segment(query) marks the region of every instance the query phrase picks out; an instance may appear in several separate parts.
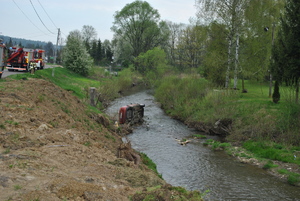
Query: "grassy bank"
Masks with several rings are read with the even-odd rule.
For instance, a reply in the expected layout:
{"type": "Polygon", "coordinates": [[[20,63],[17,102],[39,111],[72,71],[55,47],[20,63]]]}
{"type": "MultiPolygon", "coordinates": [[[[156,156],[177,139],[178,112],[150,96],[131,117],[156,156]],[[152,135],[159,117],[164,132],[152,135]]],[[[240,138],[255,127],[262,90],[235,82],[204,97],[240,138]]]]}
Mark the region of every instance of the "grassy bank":
{"type": "MultiPolygon", "coordinates": [[[[183,76],[177,76],[167,77],[159,83],[156,91],[155,96],[167,113],[175,118],[182,120],[187,124],[207,133],[225,136],[227,143],[213,142],[207,142],[214,148],[228,149],[232,151],[232,147],[237,146],[241,147],[250,154],[242,154],[241,156],[247,158],[252,157],[256,158],[264,164],[268,163],[268,160],[279,161],[285,163],[295,164],[299,170],[300,160],[300,137],[299,133],[300,127],[300,106],[294,102],[294,91],[286,87],[281,88],[281,101],[277,104],[273,103],[271,98],[268,97],[269,88],[267,83],[262,83],[247,81],[245,83],[248,93],[241,93],[241,90],[227,90],[212,87],[206,80],[199,78],[194,75],[187,75],[183,76]]],[[[284,174],[292,178],[290,183],[294,184],[300,181],[299,174],[284,172],[284,174]]]]}
{"type": "MultiPolygon", "coordinates": [[[[140,79],[138,75],[132,74],[130,70],[121,71],[118,76],[112,76],[101,69],[94,69],[93,79],[87,78],[71,72],[64,68],[57,67],[57,68],[36,71],[34,75],[27,73],[14,75],[0,81],[3,82],[3,86],[9,85],[9,83],[22,83],[22,88],[12,89],[16,93],[24,87],[30,92],[25,94],[33,105],[37,102],[46,107],[45,102],[50,102],[49,104],[59,110],[55,114],[60,115],[60,110],[62,110],[63,120],[68,116],[75,116],[67,122],[76,124],[77,119],[89,133],[83,131],[81,136],[85,138],[82,142],[83,148],[89,150],[98,148],[92,137],[99,132],[101,137],[99,141],[103,147],[110,147],[115,146],[115,151],[112,147],[112,152],[116,151],[119,137],[108,124],[104,130],[101,123],[92,118],[89,118],[91,113],[102,113],[101,110],[107,102],[119,96],[119,92],[127,89],[131,87],[133,82],[137,83],[140,79]],[[55,96],[55,91],[60,91],[63,95],[60,97],[70,96],[69,100],[76,102],[72,105],[68,105],[70,102],[62,100],[54,101],[48,97],[47,88],[50,88],[49,85],[54,86],[48,83],[51,82],[68,91],[60,90],[55,90],[51,95],[55,96]],[[35,90],[38,102],[28,96],[32,90],[25,85],[30,82],[39,80],[44,79],[49,82],[41,82],[45,84],[41,87],[37,87],[40,91],[35,90]],[[89,87],[95,87],[101,96],[96,108],[89,105],[89,87]],[[87,112],[85,106],[80,112],[77,107],[83,103],[89,108],[87,112]],[[86,137],[86,135],[91,136],[91,138],[86,137]],[[14,80],[21,80],[15,82],[14,80]],[[79,99],[73,97],[77,96],[79,99]],[[75,110],[77,113],[73,114],[75,110]]],[[[200,192],[194,191],[190,192],[180,187],[173,187],[169,185],[164,185],[166,182],[156,182],[155,186],[151,185],[150,187],[144,184],[149,180],[157,180],[162,181],[159,174],[157,173],[156,166],[145,154],[141,154],[142,163],[138,168],[132,163],[117,159],[110,162],[103,162],[105,164],[99,167],[99,171],[105,174],[109,168],[101,169],[104,165],[112,165],[115,167],[120,168],[115,176],[117,181],[121,178],[125,178],[132,184],[133,188],[140,187],[140,182],[143,183],[143,188],[147,186],[147,191],[136,192],[130,200],[144,200],[150,198],[160,198],[166,196],[174,196],[169,200],[202,200],[200,192]],[[132,169],[143,173],[152,174],[148,177],[141,174],[131,173],[132,169]],[[153,171],[158,177],[154,176],[153,171]]],[[[65,126],[69,129],[77,130],[76,126],[69,126],[59,120],[56,119],[56,124],[48,124],[57,130],[61,126],[65,126]]],[[[22,127],[22,125],[11,121],[5,121],[4,123],[0,122],[0,129],[5,130],[8,126],[6,125],[22,127]]],[[[36,110],[38,112],[40,107],[33,107],[30,111],[36,110]]],[[[85,158],[81,158],[77,155],[81,160],[88,160],[85,158]]],[[[62,137],[59,133],[56,137],[62,137]]],[[[8,148],[5,152],[11,152],[8,148]]],[[[96,154],[100,154],[96,151],[92,152],[96,154]]],[[[92,155],[90,157],[95,160],[92,155]]],[[[26,112],[21,114],[27,114],[26,112]]],[[[82,189],[80,186],[78,189],[82,189]]]]}
{"type": "Polygon", "coordinates": [[[8,78],[15,79],[21,79],[38,78],[45,79],[51,82],[68,91],[72,91],[75,96],[88,103],[89,95],[89,87],[95,87],[98,93],[97,100],[97,107],[102,110],[108,102],[118,97],[119,97],[119,92],[126,90],[132,86],[132,83],[137,83],[140,79],[139,75],[133,73],[128,69],[121,72],[116,76],[111,75],[102,68],[98,67],[94,67],[91,71],[91,77],[85,77],[68,70],[65,68],[57,67],[55,68],[49,68],[42,70],[36,71],[34,75],[32,75],[29,73],[12,75],[8,78]]]}

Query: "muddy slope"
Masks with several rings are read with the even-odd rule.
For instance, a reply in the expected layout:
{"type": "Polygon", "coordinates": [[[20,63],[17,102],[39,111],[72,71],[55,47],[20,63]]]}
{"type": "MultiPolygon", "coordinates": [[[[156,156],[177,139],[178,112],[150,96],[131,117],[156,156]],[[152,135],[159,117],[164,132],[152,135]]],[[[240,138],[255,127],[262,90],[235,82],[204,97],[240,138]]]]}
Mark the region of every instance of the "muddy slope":
{"type": "Polygon", "coordinates": [[[132,162],[116,157],[117,150],[121,142],[120,137],[114,132],[106,118],[100,115],[92,115],[81,101],[68,92],[44,80],[36,79],[0,82],[0,196],[0,200],[47,200],[51,201],[67,199],[72,200],[129,200],[128,197],[138,191],[151,186],[164,185],[165,183],[152,172],[142,165],[137,166],[132,162]]]}

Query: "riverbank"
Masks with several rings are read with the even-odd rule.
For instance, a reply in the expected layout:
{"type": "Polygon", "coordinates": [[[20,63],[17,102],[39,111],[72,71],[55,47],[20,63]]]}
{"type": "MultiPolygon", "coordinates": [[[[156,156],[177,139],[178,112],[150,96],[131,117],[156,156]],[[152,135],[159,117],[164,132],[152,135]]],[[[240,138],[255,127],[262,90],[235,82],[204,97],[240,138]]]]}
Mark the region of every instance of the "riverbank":
{"type": "MultiPolygon", "coordinates": [[[[167,77],[165,79],[158,82],[155,97],[161,103],[164,110],[170,116],[183,122],[189,126],[209,135],[221,135],[226,142],[226,147],[232,147],[229,153],[244,163],[252,163],[269,170],[268,171],[273,175],[288,182],[293,185],[299,185],[300,178],[299,169],[300,162],[299,151],[300,151],[298,130],[299,126],[298,121],[300,114],[299,106],[291,102],[284,98],[292,95],[291,91],[286,90],[282,96],[282,100],[280,104],[276,104],[267,98],[267,87],[265,88],[260,84],[245,82],[248,86],[248,93],[242,93],[236,90],[213,89],[206,80],[191,75],[167,77]],[[245,143],[257,143],[261,146],[252,146],[245,147],[245,143]]],[[[215,144],[223,144],[219,142],[215,144]]]]}
{"type": "MultiPolygon", "coordinates": [[[[37,71],[35,75],[25,74],[15,76],[16,80],[9,78],[0,81],[0,144],[0,166],[1,170],[0,177],[0,200],[7,200],[119,200],[140,200],[144,197],[150,196],[155,197],[164,193],[165,196],[174,195],[173,199],[184,198],[193,200],[201,200],[200,192],[191,192],[168,185],[153,171],[148,168],[144,163],[136,164],[132,161],[117,157],[122,139],[112,122],[98,109],[90,106],[85,90],[86,86],[94,86],[100,82],[88,79],[67,71],[62,68],[55,68],[55,75],[52,75],[52,69],[37,71]]],[[[164,200],[168,198],[163,196],[164,200]]],[[[110,81],[109,77],[106,81],[110,81]]]]}
{"type": "Polygon", "coordinates": [[[208,146],[212,149],[216,151],[224,151],[229,155],[233,157],[241,163],[253,165],[263,169],[270,174],[281,180],[282,182],[286,182],[292,185],[300,187],[299,177],[300,173],[299,165],[292,163],[288,163],[276,160],[272,160],[264,158],[257,157],[255,154],[250,152],[244,148],[240,146],[233,146],[229,143],[222,143],[218,141],[211,140],[207,140],[204,144],[208,146]]]}
{"type": "MultiPolygon", "coordinates": [[[[157,170],[168,183],[175,186],[183,186],[187,189],[192,190],[200,190],[200,192],[208,192],[204,198],[206,200],[287,200],[300,199],[300,193],[297,188],[279,180],[269,174],[264,170],[248,164],[238,162],[235,158],[231,157],[223,151],[215,151],[203,145],[206,139],[194,139],[197,135],[204,134],[186,126],[185,124],[167,116],[153,96],[152,92],[146,91],[142,91],[131,95],[119,98],[111,102],[106,112],[114,117],[121,105],[125,105],[129,103],[141,103],[145,104],[145,124],[137,127],[127,137],[130,141],[133,148],[138,151],[146,154],[157,166],[157,170]],[[180,144],[177,140],[186,141],[191,141],[184,146],[180,144]]],[[[206,138],[216,139],[218,137],[210,136],[206,138]]]]}

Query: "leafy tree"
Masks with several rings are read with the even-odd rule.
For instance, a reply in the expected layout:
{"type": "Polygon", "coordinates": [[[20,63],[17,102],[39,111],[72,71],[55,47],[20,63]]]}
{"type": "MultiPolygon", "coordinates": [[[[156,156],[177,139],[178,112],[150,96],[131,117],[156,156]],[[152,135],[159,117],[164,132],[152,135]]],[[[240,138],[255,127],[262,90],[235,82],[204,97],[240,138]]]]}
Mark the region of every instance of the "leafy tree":
{"type": "Polygon", "coordinates": [[[103,45],[102,43],[103,47],[104,55],[104,59],[108,62],[112,62],[113,60],[113,54],[110,41],[106,39],[105,41],[104,39],[103,45]]]}
{"type": "Polygon", "coordinates": [[[90,52],[90,56],[94,59],[94,63],[96,63],[97,49],[97,41],[95,40],[93,41],[92,42],[92,46],[90,52]]]}
{"type": "Polygon", "coordinates": [[[102,44],[100,38],[97,42],[96,56],[95,59],[97,64],[99,64],[103,57],[102,50],[102,44]]]}
{"type": "Polygon", "coordinates": [[[300,22],[300,13],[299,15],[300,7],[300,2],[297,0],[287,0],[286,2],[284,15],[281,17],[279,30],[276,42],[275,42],[272,54],[273,61],[271,65],[273,75],[277,81],[281,83],[284,82],[288,85],[296,88],[296,103],[299,99],[299,89],[300,67],[300,28],[299,30],[300,22]]]}
{"type": "Polygon", "coordinates": [[[132,55],[132,48],[130,44],[122,38],[118,36],[115,36],[112,42],[112,48],[114,53],[115,61],[115,62],[120,63],[123,65],[121,66],[128,67],[130,63],[131,64],[134,59],[134,58],[132,55]]]}
{"type": "Polygon", "coordinates": [[[186,28],[186,29],[182,31],[182,34],[179,40],[177,48],[177,52],[179,55],[179,59],[181,64],[184,69],[189,69],[189,70],[197,68],[200,66],[202,58],[204,51],[205,44],[207,39],[206,30],[204,26],[196,25],[194,26],[190,26],[186,28]]]}
{"type": "Polygon", "coordinates": [[[84,44],[80,31],[76,30],[71,32],[70,32],[69,36],[68,34],[66,45],[64,49],[63,59],[64,61],[64,66],[69,69],[77,73],[85,76],[88,75],[88,72],[92,65],[92,60],[85,47],[84,44]]]}
{"type": "Polygon", "coordinates": [[[145,52],[161,44],[162,40],[167,38],[161,37],[161,31],[160,27],[167,25],[160,22],[160,16],[157,10],[151,7],[150,4],[145,1],[136,0],[136,1],[126,5],[121,11],[117,11],[114,16],[114,20],[112,29],[115,33],[115,38],[125,40],[131,47],[131,55],[136,58],[140,53],[145,52]]]}
{"type": "Polygon", "coordinates": [[[224,86],[227,61],[227,55],[226,53],[227,49],[226,36],[227,38],[226,27],[223,25],[221,25],[216,22],[212,22],[207,28],[207,35],[206,52],[203,58],[203,70],[204,76],[218,86],[224,86]]]}
{"type": "Polygon", "coordinates": [[[156,74],[162,74],[162,73],[166,68],[167,65],[166,56],[165,52],[160,48],[155,48],[151,50],[149,50],[145,53],[141,53],[136,59],[135,57],[135,66],[138,71],[144,75],[149,72],[153,72],[156,74]]]}
{"type": "Polygon", "coordinates": [[[239,53],[240,49],[239,40],[241,33],[245,30],[243,29],[244,19],[244,14],[250,0],[205,0],[197,0],[198,12],[198,18],[202,18],[206,19],[210,23],[216,21],[220,24],[225,25],[227,30],[228,30],[227,34],[227,38],[228,46],[227,53],[228,57],[227,64],[225,87],[228,88],[229,84],[231,71],[234,69],[234,88],[238,87],[237,86],[237,78],[239,70],[239,53]]]}

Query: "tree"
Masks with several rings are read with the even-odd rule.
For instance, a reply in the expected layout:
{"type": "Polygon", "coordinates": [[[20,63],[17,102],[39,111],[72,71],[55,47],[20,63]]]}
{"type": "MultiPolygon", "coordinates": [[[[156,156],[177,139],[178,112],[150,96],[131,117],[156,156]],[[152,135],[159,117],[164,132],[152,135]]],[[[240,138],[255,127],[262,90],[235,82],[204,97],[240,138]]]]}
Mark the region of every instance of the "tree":
{"type": "Polygon", "coordinates": [[[104,58],[107,60],[105,61],[112,62],[113,60],[113,54],[110,41],[106,39],[105,41],[104,39],[103,45],[102,43],[104,54],[104,58]]]}
{"type": "Polygon", "coordinates": [[[273,92],[272,98],[274,103],[278,103],[280,99],[279,84],[279,83],[276,79],[274,89],[274,94],[273,92]]]}
{"type": "Polygon", "coordinates": [[[85,25],[82,27],[81,34],[81,35],[83,39],[85,46],[88,52],[88,53],[92,54],[92,45],[93,41],[95,41],[97,36],[97,32],[96,32],[95,28],[89,25],[85,25]]]}
{"type": "Polygon", "coordinates": [[[71,31],[67,38],[66,46],[65,46],[63,55],[64,65],[66,68],[84,76],[88,75],[88,72],[92,65],[92,60],[85,47],[84,44],[80,31],[76,30],[75,31],[71,31]]]}
{"type": "Polygon", "coordinates": [[[183,29],[184,31],[184,26],[183,24],[179,24],[168,21],[167,24],[169,31],[169,36],[168,43],[167,47],[165,51],[167,54],[168,59],[171,65],[174,66],[179,66],[178,63],[178,58],[179,54],[177,54],[177,46],[179,42],[179,39],[182,34],[183,29]]]}
{"type": "Polygon", "coordinates": [[[145,1],[136,0],[136,1],[126,5],[121,11],[117,11],[114,16],[114,20],[112,29],[115,34],[115,38],[118,39],[125,40],[131,47],[131,55],[136,58],[140,53],[145,52],[161,44],[162,40],[167,38],[161,37],[161,27],[166,25],[160,22],[160,16],[157,10],[151,7],[150,4],[145,1]]]}
{"type": "Polygon", "coordinates": [[[48,57],[52,57],[54,54],[54,47],[53,43],[49,41],[44,47],[46,54],[48,57]]]}
{"type": "Polygon", "coordinates": [[[148,73],[153,73],[156,75],[161,75],[164,71],[165,70],[167,65],[166,56],[165,52],[160,48],[155,48],[151,50],[149,50],[145,53],[141,53],[138,57],[135,58],[135,65],[137,70],[144,75],[148,73]]]}
{"type": "Polygon", "coordinates": [[[210,23],[215,21],[226,26],[227,31],[227,40],[228,44],[227,55],[228,55],[227,64],[225,87],[228,88],[230,79],[230,74],[233,68],[234,70],[234,88],[237,88],[237,81],[239,69],[239,56],[240,46],[239,42],[240,36],[243,31],[244,15],[246,8],[249,4],[249,0],[197,0],[198,12],[198,18],[206,19],[206,21],[210,23]]]}
{"type": "Polygon", "coordinates": [[[199,67],[201,63],[206,41],[207,39],[206,32],[207,34],[205,27],[200,25],[191,25],[193,26],[189,26],[184,30],[182,30],[181,35],[178,42],[177,48],[177,52],[179,55],[180,64],[186,69],[191,70],[191,69],[195,69],[199,67]]]}
{"type": "Polygon", "coordinates": [[[225,25],[221,25],[216,22],[212,22],[207,28],[207,34],[206,51],[203,57],[203,72],[205,77],[213,83],[218,86],[224,86],[227,60],[227,44],[226,40],[227,36],[227,33],[225,25]]]}
{"type": "Polygon", "coordinates": [[[300,101],[299,100],[299,89],[300,67],[300,28],[299,30],[300,22],[300,16],[299,12],[300,8],[300,1],[296,0],[287,0],[286,2],[284,15],[281,18],[280,22],[280,26],[277,38],[272,53],[273,62],[271,64],[271,69],[275,79],[280,83],[285,82],[288,86],[296,87],[296,102],[300,101]]]}

